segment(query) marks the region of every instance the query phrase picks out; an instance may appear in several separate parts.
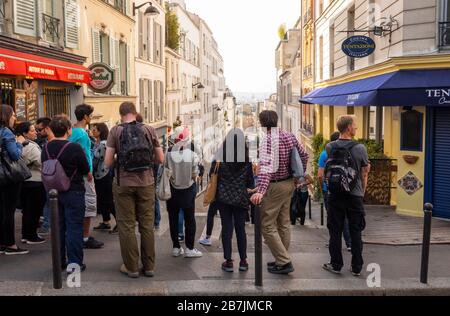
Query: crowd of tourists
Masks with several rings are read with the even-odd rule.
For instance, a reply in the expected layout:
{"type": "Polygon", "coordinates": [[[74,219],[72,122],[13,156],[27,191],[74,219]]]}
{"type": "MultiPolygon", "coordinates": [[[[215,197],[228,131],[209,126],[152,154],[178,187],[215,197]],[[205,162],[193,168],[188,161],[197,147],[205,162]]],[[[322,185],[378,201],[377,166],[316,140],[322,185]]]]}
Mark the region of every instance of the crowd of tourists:
{"type": "MultiPolygon", "coordinates": [[[[173,257],[200,258],[204,254],[195,247],[197,228],[195,213],[199,187],[204,171],[201,148],[196,148],[187,128],[180,126],[174,129],[164,150],[152,126],[145,125],[133,102],[123,102],[118,110],[122,121],[110,130],[105,123],[91,123],[94,108],[86,103],[77,106],[74,113],[77,121],[73,125],[67,116],[63,115],[16,124],[15,112],[9,105],[0,105],[0,255],[23,255],[29,253],[25,246],[45,243],[50,230],[50,212],[48,195],[51,190],[58,191],[58,204],[62,267],[72,274],[71,268],[75,263],[83,272],[86,268],[83,249],[100,249],[105,244],[91,236],[92,230],[103,231],[118,235],[123,263],[119,270],[131,278],[140,276],[153,277],[155,272],[155,233],[161,225],[160,202],[166,202],[173,257]],[[16,210],[22,210],[21,245],[15,239],[15,222],[16,210]],[[93,219],[101,214],[101,222],[93,228],[93,219]],[[140,246],[136,234],[136,224],[140,235],[140,246]]],[[[214,156],[208,175],[209,182],[204,195],[204,206],[208,206],[206,234],[197,241],[204,246],[211,246],[214,218],[219,211],[222,229],[221,236],[224,258],[221,268],[227,272],[234,272],[232,242],[233,230],[236,234],[239,257],[239,271],[248,271],[246,222],[254,223],[255,206],[261,208],[261,232],[275,260],[267,263],[268,272],[276,274],[289,274],[295,270],[289,250],[291,239],[291,224],[305,224],[305,208],[313,180],[306,172],[309,156],[294,134],[279,129],[277,112],[264,111],[258,115],[260,123],[265,132],[260,148],[258,162],[250,159],[247,138],[242,130],[235,128],[228,133],[214,156]]],[[[337,123],[338,132],[333,134],[319,161],[319,174],[328,215],[330,262],[323,265],[324,269],[339,274],[343,266],[342,251],[342,234],[352,256],[351,273],[359,276],[363,265],[361,233],[365,226],[363,198],[370,166],[365,147],[353,141],[357,127],[353,116],[342,116],[337,123]]]]}

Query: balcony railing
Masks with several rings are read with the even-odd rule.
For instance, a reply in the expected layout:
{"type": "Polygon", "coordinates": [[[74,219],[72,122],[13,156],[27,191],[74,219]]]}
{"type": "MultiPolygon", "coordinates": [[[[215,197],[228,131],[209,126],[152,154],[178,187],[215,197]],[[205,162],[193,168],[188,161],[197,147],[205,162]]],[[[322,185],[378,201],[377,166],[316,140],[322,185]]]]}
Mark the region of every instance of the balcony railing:
{"type": "Polygon", "coordinates": [[[450,46],[450,22],[448,21],[446,22],[439,22],[439,47],[446,47],[450,46]]]}
{"type": "Polygon", "coordinates": [[[43,30],[42,30],[46,41],[55,42],[60,38],[59,30],[60,20],[44,13],[43,14],[43,30]]]}
{"type": "Polygon", "coordinates": [[[308,78],[312,77],[312,65],[309,65],[305,67],[303,71],[303,75],[304,79],[308,79],[308,78]]]}

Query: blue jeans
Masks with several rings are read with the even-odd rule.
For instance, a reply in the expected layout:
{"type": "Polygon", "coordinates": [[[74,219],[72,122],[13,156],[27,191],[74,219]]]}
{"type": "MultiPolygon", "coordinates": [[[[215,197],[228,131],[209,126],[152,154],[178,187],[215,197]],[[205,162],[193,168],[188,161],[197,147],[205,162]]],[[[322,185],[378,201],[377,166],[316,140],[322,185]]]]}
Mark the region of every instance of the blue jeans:
{"type": "Polygon", "coordinates": [[[156,197],[155,199],[155,222],[154,226],[157,227],[161,226],[160,225],[161,218],[160,205],[159,201],[156,197]]]}
{"type": "Polygon", "coordinates": [[[184,236],[184,213],[183,209],[180,209],[178,223],[178,235],[180,236],[184,236]]]}
{"type": "Polygon", "coordinates": [[[83,224],[85,213],[85,192],[81,191],[69,191],[60,193],[58,198],[60,234],[61,250],[62,263],[72,264],[72,262],[81,266],[83,263],[83,224]]]}

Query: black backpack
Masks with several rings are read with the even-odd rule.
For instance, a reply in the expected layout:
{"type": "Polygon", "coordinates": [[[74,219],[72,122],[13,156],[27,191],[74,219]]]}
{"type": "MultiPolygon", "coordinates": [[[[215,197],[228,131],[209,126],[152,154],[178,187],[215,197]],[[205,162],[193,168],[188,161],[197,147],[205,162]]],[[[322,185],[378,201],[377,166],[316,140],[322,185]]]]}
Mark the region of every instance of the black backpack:
{"type": "Polygon", "coordinates": [[[333,194],[341,194],[350,193],[355,188],[359,174],[359,170],[351,152],[354,147],[359,144],[356,142],[350,142],[344,146],[337,145],[337,142],[332,142],[329,156],[326,163],[325,172],[325,176],[329,192],[333,194]]]}
{"type": "Polygon", "coordinates": [[[118,165],[128,172],[141,172],[153,169],[154,159],[154,150],[153,145],[147,134],[144,130],[144,126],[142,123],[132,122],[133,123],[121,124],[123,130],[120,139],[120,151],[118,155],[118,165]]]}

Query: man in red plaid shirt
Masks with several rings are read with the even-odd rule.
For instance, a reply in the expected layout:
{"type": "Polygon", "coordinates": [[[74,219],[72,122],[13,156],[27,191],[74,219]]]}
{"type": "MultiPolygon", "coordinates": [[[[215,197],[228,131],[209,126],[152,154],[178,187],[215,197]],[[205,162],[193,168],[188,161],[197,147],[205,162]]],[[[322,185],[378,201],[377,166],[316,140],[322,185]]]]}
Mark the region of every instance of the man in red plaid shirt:
{"type": "Polygon", "coordinates": [[[259,116],[260,123],[263,128],[267,128],[267,135],[264,137],[260,151],[258,182],[258,188],[257,193],[252,196],[251,200],[253,204],[257,205],[261,204],[262,233],[268,246],[277,261],[268,263],[268,272],[278,274],[287,274],[293,272],[294,270],[288,250],[290,243],[290,208],[291,198],[295,189],[294,179],[292,175],[291,164],[291,156],[292,150],[298,150],[305,172],[308,160],[308,155],[304,148],[300,145],[296,137],[291,133],[285,132],[277,127],[278,121],[278,116],[276,112],[272,111],[263,111],[259,116]]]}

